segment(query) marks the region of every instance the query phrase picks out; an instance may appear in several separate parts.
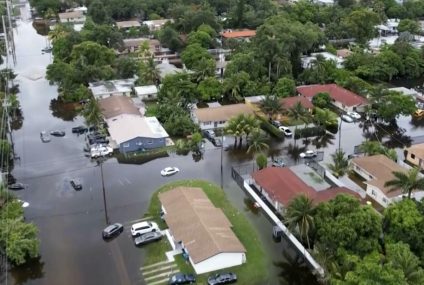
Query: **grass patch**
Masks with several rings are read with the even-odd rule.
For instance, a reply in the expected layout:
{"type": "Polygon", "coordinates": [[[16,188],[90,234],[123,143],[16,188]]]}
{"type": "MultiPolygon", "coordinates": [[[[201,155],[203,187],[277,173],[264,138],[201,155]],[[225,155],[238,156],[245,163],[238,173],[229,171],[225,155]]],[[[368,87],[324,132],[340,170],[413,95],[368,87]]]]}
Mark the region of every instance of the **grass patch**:
{"type": "Polygon", "coordinates": [[[158,110],[159,104],[158,106],[157,101],[147,101],[149,102],[145,102],[146,109],[145,114],[145,116],[153,116],[157,117],[158,110]]]}
{"type": "MultiPolygon", "coordinates": [[[[160,218],[161,205],[158,197],[158,193],[167,191],[179,186],[198,187],[202,188],[205,193],[214,205],[222,210],[233,226],[232,230],[239,239],[246,249],[246,254],[247,262],[243,265],[227,269],[222,271],[230,271],[236,273],[238,277],[238,284],[246,284],[255,285],[264,284],[264,281],[268,279],[268,272],[266,264],[266,258],[260,241],[258,237],[256,229],[252,226],[243,213],[234,208],[225,196],[225,192],[218,186],[210,182],[199,180],[183,180],[167,184],[158,189],[153,195],[146,216],[152,216],[153,220],[157,222],[161,229],[166,228],[166,226],[160,218]]],[[[165,252],[169,250],[165,248],[150,248],[150,245],[147,249],[147,255],[146,260],[151,262],[156,259],[165,260],[165,252]],[[160,257],[150,256],[155,255],[160,257]]],[[[190,264],[186,263],[181,256],[176,256],[176,262],[181,272],[189,273],[194,271],[190,264]]],[[[208,273],[197,276],[198,284],[206,284],[207,277],[212,273],[208,273]]],[[[146,265],[150,264],[146,262],[146,265]]]]}

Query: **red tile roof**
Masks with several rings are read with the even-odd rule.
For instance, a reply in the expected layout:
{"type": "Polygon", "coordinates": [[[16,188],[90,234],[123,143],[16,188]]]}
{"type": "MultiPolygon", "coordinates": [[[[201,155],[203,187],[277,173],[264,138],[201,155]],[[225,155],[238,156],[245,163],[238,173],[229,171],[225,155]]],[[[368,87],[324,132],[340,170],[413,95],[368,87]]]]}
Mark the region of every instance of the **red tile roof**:
{"type": "Polygon", "coordinates": [[[330,97],[334,100],[341,103],[346,106],[355,106],[367,104],[367,99],[356,94],[346,89],[335,84],[326,84],[322,85],[316,84],[318,85],[310,85],[300,86],[296,88],[298,93],[308,98],[312,98],[314,96],[318,93],[329,93],[330,97]]]}
{"type": "Polygon", "coordinates": [[[289,97],[281,99],[280,102],[283,108],[288,109],[292,108],[295,105],[299,102],[304,108],[308,109],[312,109],[313,107],[313,105],[310,100],[303,96],[296,96],[292,97],[289,97]]]}
{"type": "Polygon", "coordinates": [[[253,37],[256,35],[256,31],[254,30],[240,30],[238,31],[231,31],[223,32],[221,35],[225,38],[238,38],[249,37],[253,37]]]}
{"type": "Polygon", "coordinates": [[[262,189],[268,193],[271,198],[278,201],[284,205],[288,205],[293,198],[303,194],[313,200],[316,204],[334,199],[339,194],[349,194],[360,199],[362,198],[355,192],[345,187],[332,187],[321,191],[317,191],[301,180],[293,171],[288,168],[269,167],[255,172],[251,175],[255,181],[262,189]]]}

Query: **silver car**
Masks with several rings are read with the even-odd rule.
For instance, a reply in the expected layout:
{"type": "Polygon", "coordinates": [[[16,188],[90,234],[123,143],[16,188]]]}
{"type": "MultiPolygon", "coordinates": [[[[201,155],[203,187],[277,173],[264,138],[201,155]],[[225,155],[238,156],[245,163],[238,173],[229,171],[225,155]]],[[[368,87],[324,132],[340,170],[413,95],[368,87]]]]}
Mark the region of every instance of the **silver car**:
{"type": "Polygon", "coordinates": [[[161,232],[148,232],[150,233],[146,233],[134,239],[134,242],[136,246],[139,246],[162,239],[162,236],[161,232]]]}

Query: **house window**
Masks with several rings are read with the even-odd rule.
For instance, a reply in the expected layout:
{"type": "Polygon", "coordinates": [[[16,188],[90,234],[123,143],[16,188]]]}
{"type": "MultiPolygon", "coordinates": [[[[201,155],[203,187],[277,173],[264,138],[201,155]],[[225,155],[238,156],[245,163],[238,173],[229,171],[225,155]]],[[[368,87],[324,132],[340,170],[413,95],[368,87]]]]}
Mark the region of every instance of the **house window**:
{"type": "Polygon", "coordinates": [[[411,154],[410,157],[411,155],[411,159],[415,159],[415,154],[411,154]]]}
{"type": "Polygon", "coordinates": [[[125,148],[129,147],[129,143],[124,143],[123,146],[125,148]]]}
{"type": "Polygon", "coordinates": [[[373,190],[372,189],[371,194],[374,196],[376,196],[376,192],[373,190]]]}
{"type": "Polygon", "coordinates": [[[140,141],[139,141],[135,143],[137,144],[136,145],[140,146],[144,144],[140,141]]]}
{"type": "Polygon", "coordinates": [[[373,179],[374,178],[370,175],[369,174],[369,179],[373,179]]]}
{"type": "Polygon", "coordinates": [[[219,124],[225,124],[226,122],[224,119],[223,121],[219,121],[219,124]]]}
{"type": "Polygon", "coordinates": [[[385,198],[382,199],[384,203],[387,203],[387,199],[385,198]]]}
{"type": "Polygon", "coordinates": [[[147,143],[149,144],[153,144],[153,140],[148,140],[147,143]]]}
{"type": "Polygon", "coordinates": [[[203,124],[205,125],[209,125],[213,123],[210,121],[205,122],[203,124]]]}

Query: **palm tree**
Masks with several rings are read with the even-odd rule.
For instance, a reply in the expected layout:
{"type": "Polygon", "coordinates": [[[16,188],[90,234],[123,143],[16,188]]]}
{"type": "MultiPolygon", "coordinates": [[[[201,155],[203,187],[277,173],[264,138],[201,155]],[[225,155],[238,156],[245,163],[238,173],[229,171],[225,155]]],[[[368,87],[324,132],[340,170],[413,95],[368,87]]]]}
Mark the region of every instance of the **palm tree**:
{"type": "Polygon", "coordinates": [[[271,118],[275,115],[282,112],[283,109],[279,99],[277,96],[273,95],[266,95],[264,99],[260,102],[260,106],[263,111],[267,114],[269,118],[271,118]]]}
{"type": "Polygon", "coordinates": [[[54,29],[48,32],[48,39],[53,43],[57,40],[66,36],[69,32],[67,28],[63,25],[56,25],[54,29]]]}
{"type": "Polygon", "coordinates": [[[246,136],[246,142],[247,140],[249,135],[253,132],[259,129],[260,122],[259,121],[254,115],[250,114],[243,117],[243,131],[246,136]]]}
{"type": "Polygon", "coordinates": [[[149,42],[147,41],[143,41],[141,45],[138,47],[137,51],[137,55],[140,60],[144,60],[152,57],[153,56],[150,49],[149,42]]]}
{"type": "Polygon", "coordinates": [[[310,249],[310,243],[309,236],[315,225],[314,222],[314,216],[313,218],[314,209],[312,200],[304,195],[300,195],[293,199],[290,203],[287,208],[285,217],[288,228],[300,237],[300,239],[304,241],[306,239],[308,247],[310,249]]]}
{"type": "Polygon", "coordinates": [[[341,150],[336,150],[335,154],[331,154],[332,159],[334,163],[329,164],[328,166],[334,176],[339,177],[344,176],[346,173],[349,167],[349,162],[347,158],[345,156],[345,152],[341,150]]]}
{"type": "MultiPolygon", "coordinates": [[[[244,116],[243,114],[232,118],[227,122],[227,126],[225,127],[224,131],[226,134],[233,135],[235,140],[234,141],[234,148],[238,147],[237,146],[237,139],[242,137],[243,133],[242,122],[244,116]]],[[[240,140],[240,145],[241,143],[241,139],[240,140]]]]}
{"type": "Polygon", "coordinates": [[[233,102],[237,102],[241,101],[242,98],[240,93],[241,91],[241,83],[238,76],[237,75],[233,75],[229,77],[224,81],[224,87],[225,93],[226,91],[229,96],[229,100],[233,102]]]}
{"type": "Polygon", "coordinates": [[[391,187],[390,191],[394,191],[400,188],[403,194],[407,193],[410,199],[413,191],[418,190],[424,190],[424,177],[420,175],[420,170],[416,167],[413,168],[408,170],[408,172],[402,172],[394,171],[393,174],[395,178],[389,181],[384,184],[385,187],[391,187]]]}
{"type": "Polygon", "coordinates": [[[260,130],[256,129],[258,130],[253,131],[250,136],[249,139],[249,146],[247,150],[247,153],[258,153],[263,151],[269,149],[269,145],[267,143],[267,139],[260,130]]]}
{"type": "Polygon", "coordinates": [[[102,114],[99,106],[96,99],[91,99],[86,105],[83,110],[83,115],[87,124],[87,125],[91,125],[98,126],[102,121],[102,114]]]}
{"type": "Polygon", "coordinates": [[[315,112],[314,119],[317,125],[321,126],[325,128],[326,128],[330,126],[335,126],[338,124],[337,115],[333,112],[328,109],[315,108],[315,112]]]}
{"type": "Polygon", "coordinates": [[[140,70],[139,72],[141,83],[148,84],[157,84],[159,80],[160,75],[159,77],[160,72],[156,66],[152,57],[150,57],[150,58],[140,64],[140,70]]]}
{"type": "Polygon", "coordinates": [[[369,156],[382,153],[381,152],[381,149],[382,147],[380,143],[376,141],[363,141],[359,148],[361,152],[368,156],[369,156]]]}

